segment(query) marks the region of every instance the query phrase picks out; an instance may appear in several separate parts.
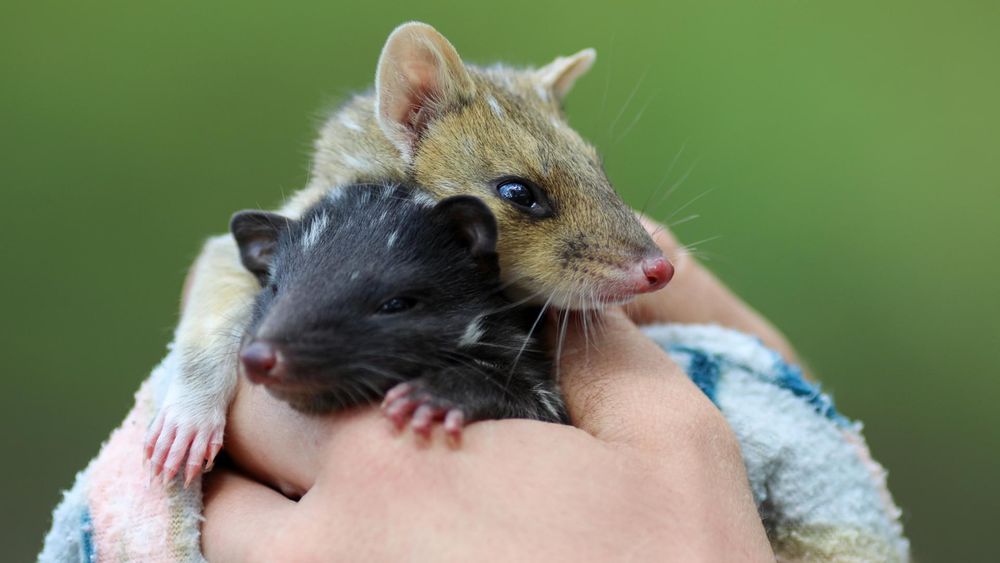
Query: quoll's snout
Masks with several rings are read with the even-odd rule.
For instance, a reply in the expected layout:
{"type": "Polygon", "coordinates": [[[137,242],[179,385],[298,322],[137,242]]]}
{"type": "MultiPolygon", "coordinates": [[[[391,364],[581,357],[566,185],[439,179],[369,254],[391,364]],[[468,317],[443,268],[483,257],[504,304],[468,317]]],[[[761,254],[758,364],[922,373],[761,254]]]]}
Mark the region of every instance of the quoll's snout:
{"type": "Polygon", "coordinates": [[[666,286],[674,276],[674,266],[661,254],[657,253],[636,259],[617,272],[607,283],[606,293],[602,294],[602,298],[605,303],[624,303],[638,295],[654,292],[666,286]]]}
{"type": "Polygon", "coordinates": [[[251,342],[240,351],[240,361],[244,372],[253,383],[262,384],[276,383],[281,378],[284,368],[280,352],[274,344],[266,341],[257,340],[251,342]]]}
{"type": "Polygon", "coordinates": [[[632,296],[656,291],[667,285],[674,275],[674,266],[662,255],[657,254],[641,258],[634,262],[625,270],[621,290],[623,296],[632,296]]]}
{"type": "Polygon", "coordinates": [[[674,267],[663,255],[644,259],[640,264],[640,268],[645,279],[645,284],[639,283],[640,288],[639,293],[651,292],[663,288],[672,278],[674,274],[674,267]]]}

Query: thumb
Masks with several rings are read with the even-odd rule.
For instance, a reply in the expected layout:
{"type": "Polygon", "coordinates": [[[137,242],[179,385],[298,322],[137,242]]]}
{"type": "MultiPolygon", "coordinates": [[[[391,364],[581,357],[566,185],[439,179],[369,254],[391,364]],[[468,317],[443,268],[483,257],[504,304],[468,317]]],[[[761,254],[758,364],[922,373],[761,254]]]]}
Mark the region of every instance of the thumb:
{"type": "Polygon", "coordinates": [[[697,431],[692,426],[711,418],[721,418],[717,410],[663,350],[643,334],[621,309],[613,308],[600,313],[567,313],[553,316],[556,326],[550,328],[557,359],[560,381],[571,418],[576,426],[605,441],[657,449],[668,449],[673,433],[697,431]]]}

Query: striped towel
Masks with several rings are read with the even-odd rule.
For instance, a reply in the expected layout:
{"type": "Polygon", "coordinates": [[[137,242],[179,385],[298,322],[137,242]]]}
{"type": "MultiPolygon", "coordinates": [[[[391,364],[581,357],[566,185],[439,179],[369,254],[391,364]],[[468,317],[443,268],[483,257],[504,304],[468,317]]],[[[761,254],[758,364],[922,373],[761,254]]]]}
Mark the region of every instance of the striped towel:
{"type": "MultiPolygon", "coordinates": [[[[738,439],[757,506],[779,561],[893,562],[909,560],[909,544],[903,534],[899,513],[886,487],[886,471],[871,459],[859,425],[838,413],[831,399],[803,377],[800,371],[752,337],[716,326],[667,324],[645,327],[645,332],[673,357],[725,416],[738,439]]],[[[175,355],[171,351],[137,392],[135,406],[75,482],[54,511],[52,524],[39,557],[39,562],[96,561],[190,562],[205,561],[200,551],[201,493],[199,482],[184,490],[176,479],[169,487],[147,486],[141,451],[144,434],[156,411],[157,401],[175,369],[175,355]]]]}

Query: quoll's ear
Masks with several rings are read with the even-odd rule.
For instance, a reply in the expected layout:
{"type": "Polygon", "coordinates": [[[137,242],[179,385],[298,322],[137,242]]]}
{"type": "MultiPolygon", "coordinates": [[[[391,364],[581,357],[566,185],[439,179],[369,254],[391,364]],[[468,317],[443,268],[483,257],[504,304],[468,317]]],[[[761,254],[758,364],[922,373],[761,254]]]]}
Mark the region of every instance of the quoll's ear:
{"type": "Polygon", "coordinates": [[[255,275],[263,286],[266,282],[279,235],[290,226],[291,220],[279,214],[261,211],[242,211],[233,215],[230,224],[230,229],[238,245],[242,262],[245,268],[255,275]]]}
{"type": "Polygon", "coordinates": [[[376,73],[376,113],[379,126],[387,137],[400,151],[405,161],[409,162],[419,137],[430,121],[455,104],[474,95],[475,87],[457,52],[447,39],[429,25],[417,22],[409,22],[398,27],[390,34],[380,56],[376,73]]]}
{"type": "Polygon", "coordinates": [[[588,71],[596,60],[596,50],[588,48],[566,57],[558,57],[552,62],[536,71],[536,76],[543,86],[553,92],[557,100],[562,101],[572,88],[576,80],[588,71]]]}
{"type": "Polygon", "coordinates": [[[483,201],[473,196],[462,195],[446,198],[435,205],[434,212],[445,219],[455,233],[468,247],[472,256],[483,264],[492,265],[496,263],[497,225],[494,215],[483,201]]]}

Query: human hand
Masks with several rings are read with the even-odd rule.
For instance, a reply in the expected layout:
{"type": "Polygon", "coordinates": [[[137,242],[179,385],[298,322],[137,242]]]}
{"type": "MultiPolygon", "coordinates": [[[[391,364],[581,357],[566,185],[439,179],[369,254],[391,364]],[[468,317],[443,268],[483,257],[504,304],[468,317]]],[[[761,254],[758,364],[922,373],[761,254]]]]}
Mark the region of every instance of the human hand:
{"type": "Polygon", "coordinates": [[[562,352],[561,378],[571,416],[579,428],[519,420],[487,421],[469,426],[461,449],[446,448],[441,434],[424,444],[408,433],[394,438],[389,425],[374,409],[359,409],[324,417],[305,417],[270,398],[260,387],[243,385],[231,412],[227,450],[245,468],[265,482],[276,483],[289,492],[307,491],[297,503],[253,480],[230,471],[211,473],[206,481],[203,547],[209,560],[365,560],[424,559],[571,560],[648,559],[665,560],[773,560],[748,487],[738,446],[721,415],[670,359],[619,310],[606,313],[602,329],[585,337],[571,321],[562,352]]]}
{"type": "MultiPolygon", "coordinates": [[[[562,357],[562,381],[574,422],[583,430],[525,421],[490,421],[470,426],[462,451],[417,447],[410,439],[390,439],[381,418],[373,411],[355,411],[324,417],[305,417],[270,398],[261,388],[243,384],[233,407],[227,449],[246,472],[295,496],[309,491],[298,504],[248,478],[229,471],[217,472],[206,483],[205,551],[212,558],[244,558],[268,553],[282,558],[316,549],[319,553],[386,557],[491,554],[523,557],[529,554],[600,558],[598,547],[621,550],[627,543],[638,557],[690,559],[714,553],[724,558],[771,559],[749,492],[736,442],[718,412],[663,353],[640,334],[618,310],[607,315],[601,332],[582,336],[571,321],[562,357]],[[545,515],[537,521],[520,517],[497,519],[498,514],[545,515]],[[381,531],[395,540],[371,536],[371,530],[381,531]],[[606,501],[624,498],[635,499],[627,505],[606,501]],[[348,500],[349,513],[333,508],[348,500]],[[470,533],[468,522],[480,522],[470,533]]],[[[626,309],[636,322],[714,322],[758,335],[767,344],[794,357],[781,335],[682,250],[671,235],[653,222],[643,220],[657,242],[674,262],[678,272],[669,289],[644,297],[626,309]]]]}
{"type": "Polygon", "coordinates": [[[756,336],[768,347],[778,352],[790,363],[799,363],[796,354],[783,335],[760,314],[725,287],[720,281],[680,244],[668,229],[646,217],[640,215],[639,219],[661,249],[674,265],[676,275],[664,290],[640,296],[624,308],[633,321],[640,325],[665,322],[697,324],[716,324],[756,336]]]}

